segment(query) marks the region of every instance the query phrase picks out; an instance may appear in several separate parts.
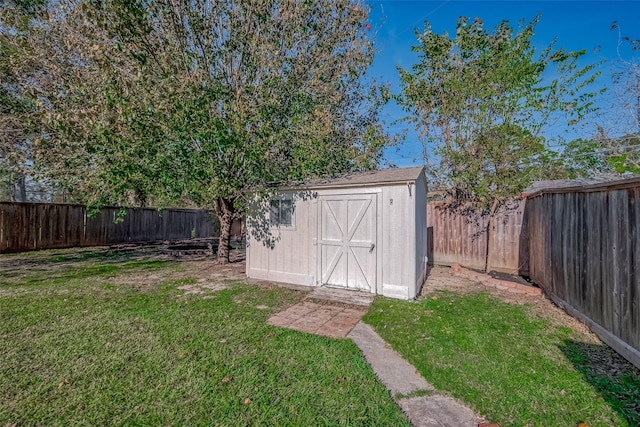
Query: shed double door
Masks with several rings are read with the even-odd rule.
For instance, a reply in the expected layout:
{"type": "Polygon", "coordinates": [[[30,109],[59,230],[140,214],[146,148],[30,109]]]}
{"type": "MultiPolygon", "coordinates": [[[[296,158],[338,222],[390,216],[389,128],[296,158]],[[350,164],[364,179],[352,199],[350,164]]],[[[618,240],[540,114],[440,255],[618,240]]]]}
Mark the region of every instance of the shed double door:
{"type": "Polygon", "coordinates": [[[376,286],[376,269],[377,199],[376,194],[353,194],[349,195],[321,196],[319,202],[319,267],[322,285],[375,292],[376,286]]]}

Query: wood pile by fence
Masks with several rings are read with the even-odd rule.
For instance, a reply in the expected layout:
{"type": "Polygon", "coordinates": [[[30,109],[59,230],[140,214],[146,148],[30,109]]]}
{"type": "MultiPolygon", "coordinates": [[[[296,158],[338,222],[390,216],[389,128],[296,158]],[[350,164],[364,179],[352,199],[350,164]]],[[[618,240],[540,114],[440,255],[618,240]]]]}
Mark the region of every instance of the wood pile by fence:
{"type": "Polygon", "coordinates": [[[531,279],[543,288],[546,294],[571,314],[586,323],[609,345],[640,368],[640,179],[636,178],[612,183],[557,190],[543,190],[529,196],[525,210],[529,231],[529,267],[531,279]]]}
{"type": "Polygon", "coordinates": [[[115,221],[121,208],[115,207],[104,207],[96,216],[90,216],[85,206],[78,205],[27,203],[0,203],[0,253],[55,248],[80,247],[104,245],[129,242],[144,242],[185,239],[192,237],[206,237],[217,236],[219,231],[218,221],[212,213],[200,210],[180,209],[168,209],[160,210],[145,208],[127,209],[121,221],[115,221]]]}
{"type": "Polygon", "coordinates": [[[433,264],[450,265],[457,263],[473,269],[491,270],[515,274],[528,275],[528,246],[526,236],[526,227],[523,226],[525,199],[502,207],[496,214],[488,230],[489,216],[479,214],[468,208],[461,207],[453,208],[444,202],[429,202],[427,208],[429,258],[433,264]],[[487,250],[490,254],[487,260],[487,250]]]}

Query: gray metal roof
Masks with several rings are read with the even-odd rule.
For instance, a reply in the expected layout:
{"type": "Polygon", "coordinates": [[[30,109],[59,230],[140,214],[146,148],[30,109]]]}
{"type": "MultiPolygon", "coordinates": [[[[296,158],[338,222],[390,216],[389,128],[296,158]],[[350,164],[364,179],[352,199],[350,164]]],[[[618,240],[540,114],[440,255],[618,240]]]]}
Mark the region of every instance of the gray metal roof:
{"type": "Polygon", "coordinates": [[[284,186],[280,188],[309,188],[332,187],[366,186],[377,185],[387,185],[401,183],[412,182],[418,180],[425,169],[422,165],[417,167],[381,169],[381,170],[358,172],[354,172],[329,178],[313,179],[284,186]]]}

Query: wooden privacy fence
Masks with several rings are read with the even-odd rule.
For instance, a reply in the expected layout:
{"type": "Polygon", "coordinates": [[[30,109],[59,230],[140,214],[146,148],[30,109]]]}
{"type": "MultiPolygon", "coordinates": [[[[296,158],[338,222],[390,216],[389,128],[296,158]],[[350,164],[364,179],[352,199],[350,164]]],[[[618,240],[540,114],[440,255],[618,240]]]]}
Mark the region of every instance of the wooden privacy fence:
{"type": "Polygon", "coordinates": [[[115,221],[121,208],[115,207],[103,208],[97,215],[90,217],[85,206],[60,204],[20,203],[0,203],[0,253],[55,248],[95,246],[128,242],[141,242],[217,236],[219,228],[216,216],[206,211],[183,209],[165,209],[161,211],[147,208],[133,209],[126,209],[126,213],[120,223],[115,221]]]}
{"type": "Polygon", "coordinates": [[[495,216],[487,237],[489,218],[475,213],[470,209],[457,208],[452,210],[445,202],[429,202],[427,208],[429,258],[434,264],[445,265],[460,264],[470,268],[484,270],[488,260],[488,271],[492,270],[514,274],[528,275],[528,248],[526,234],[526,225],[523,229],[525,199],[499,209],[495,216]],[[487,260],[487,250],[490,254],[487,260]]]}
{"type": "Polygon", "coordinates": [[[543,190],[528,197],[525,214],[529,230],[529,267],[531,279],[545,290],[546,294],[571,314],[586,323],[605,342],[640,368],[640,178],[607,184],[559,190],[543,190]]]}
{"type": "Polygon", "coordinates": [[[430,258],[435,264],[449,265],[458,263],[471,268],[484,269],[488,249],[488,269],[529,276],[553,301],[575,317],[586,323],[605,342],[640,368],[640,177],[619,181],[593,185],[540,190],[530,195],[515,206],[498,211],[487,237],[487,219],[459,210],[450,210],[443,202],[431,202],[428,206],[428,230],[430,258]]]}

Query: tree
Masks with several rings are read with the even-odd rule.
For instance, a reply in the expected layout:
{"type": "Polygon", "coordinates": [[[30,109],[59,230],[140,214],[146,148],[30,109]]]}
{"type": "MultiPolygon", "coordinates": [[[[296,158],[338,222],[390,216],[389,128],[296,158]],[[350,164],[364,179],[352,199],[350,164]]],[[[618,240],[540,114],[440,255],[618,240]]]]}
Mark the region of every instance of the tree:
{"type": "Polygon", "coordinates": [[[585,139],[579,138],[568,142],[564,146],[561,156],[564,162],[569,178],[586,177],[600,174],[613,172],[612,166],[609,161],[609,159],[600,142],[595,138],[585,139]]]}
{"type": "Polygon", "coordinates": [[[36,36],[40,59],[48,55],[50,67],[58,71],[58,85],[47,94],[46,118],[47,136],[37,143],[37,159],[46,175],[83,194],[83,198],[96,205],[114,202],[122,204],[171,203],[181,199],[217,211],[222,227],[218,256],[221,262],[228,261],[231,221],[245,209],[248,193],[262,192],[267,183],[376,167],[388,140],[377,117],[384,96],[383,88],[365,85],[362,78],[373,56],[372,44],[364,29],[368,8],[355,1],[323,1],[319,2],[263,0],[212,2],[201,0],[95,1],[56,2],[56,13],[49,16],[55,25],[41,25],[48,37],[36,36]]]}
{"type": "Polygon", "coordinates": [[[28,154],[28,124],[27,120],[30,110],[28,103],[11,94],[7,89],[0,87],[0,187],[5,197],[11,201],[26,202],[25,177],[25,171],[28,154]]]}
{"type": "Polygon", "coordinates": [[[625,173],[640,174],[640,64],[635,56],[627,60],[622,58],[621,50],[626,47],[632,52],[640,51],[640,39],[633,39],[623,35],[615,20],[610,29],[618,32],[618,46],[619,58],[613,69],[612,78],[612,88],[609,99],[610,108],[605,111],[614,111],[614,114],[605,114],[600,117],[596,126],[597,131],[592,139],[598,147],[597,152],[606,159],[610,167],[618,173],[625,173]]]}
{"type": "Polygon", "coordinates": [[[37,65],[29,54],[30,46],[27,40],[31,22],[42,14],[45,2],[38,0],[2,0],[0,4],[0,186],[11,201],[26,202],[26,176],[30,172],[31,148],[31,140],[37,131],[34,125],[36,94],[34,89],[38,86],[37,65]]]}
{"type": "Polygon", "coordinates": [[[640,173],[640,65],[635,57],[623,59],[624,49],[629,48],[628,55],[640,49],[640,41],[624,36],[614,20],[610,30],[618,32],[618,60],[612,64],[611,84],[608,91],[599,100],[603,106],[599,111],[598,117],[593,121],[595,131],[590,138],[571,141],[565,145],[562,155],[566,162],[570,175],[585,176],[595,175],[603,173],[634,174],[640,173]]]}
{"type": "Polygon", "coordinates": [[[562,173],[561,161],[550,149],[544,133],[548,126],[564,117],[568,126],[575,126],[592,110],[595,93],[586,91],[597,76],[594,65],[578,67],[578,61],[585,51],[569,52],[555,48],[555,42],[538,53],[531,44],[538,18],[516,30],[505,20],[491,32],[485,30],[479,17],[472,21],[462,17],[457,22],[455,38],[434,33],[426,22],[424,31],[417,34],[419,45],[412,48],[418,55],[418,61],[410,71],[399,68],[402,90],[398,100],[409,114],[407,120],[413,122],[422,135],[426,156],[435,184],[447,189],[454,199],[472,200],[481,208],[489,209],[492,216],[498,207],[519,194],[535,179],[541,177],[549,178],[562,173]],[[557,77],[549,80],[545,76],[555,67],[557,77]]]}

